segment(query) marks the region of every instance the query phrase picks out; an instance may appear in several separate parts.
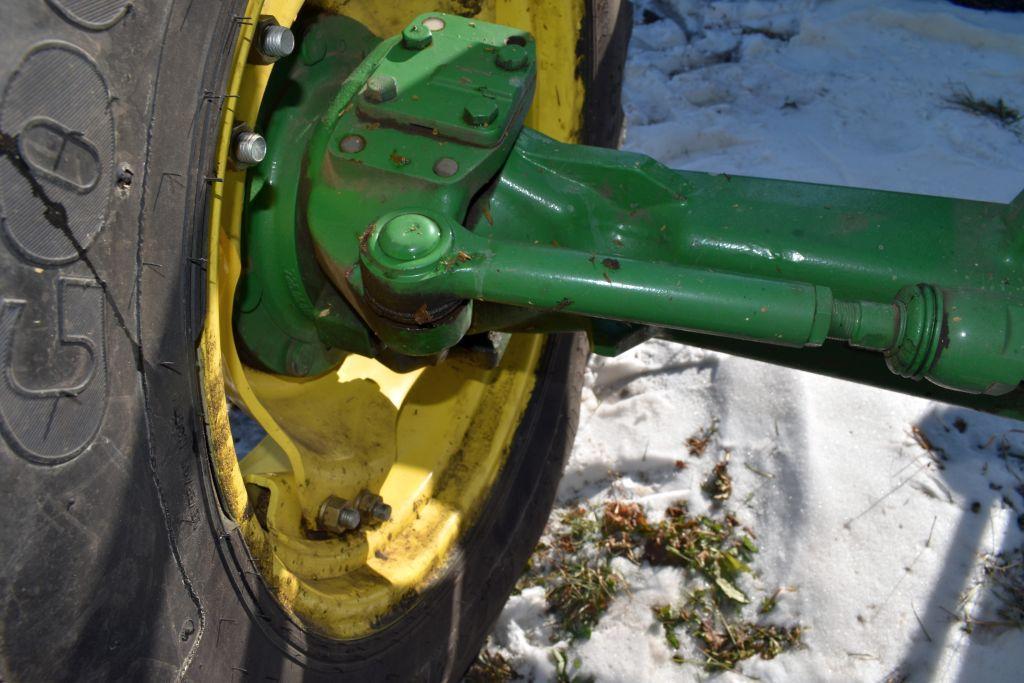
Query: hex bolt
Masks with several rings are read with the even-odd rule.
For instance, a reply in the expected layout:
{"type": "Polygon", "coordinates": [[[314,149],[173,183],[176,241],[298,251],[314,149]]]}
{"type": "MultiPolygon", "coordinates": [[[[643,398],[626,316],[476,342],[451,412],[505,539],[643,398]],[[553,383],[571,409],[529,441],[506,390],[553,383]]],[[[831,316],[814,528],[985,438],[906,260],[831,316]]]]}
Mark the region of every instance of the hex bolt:
{"type": "Polygon", "coordinates": [[[432,31],[424,25],[414,23],[405,28],[402,33],[403,45],[407,48],[413,50],[421,50],[429,46],[432,42],[432,31]]]}
{"type": "Polygon", "coordinates": [[[357,509],[362,513],[367,514],[373,519],[380,522],[385,522],[389,520],[391,516],[392,510],[391,506],[383,502],[382,497],[369,491],[364,489],[357,496],[354,502],[357,509]]]}
{"type": "Polygon", "coordinates": [[[343,137],[339,144],[339,147],[342,152],[353,154],[361,152],[365,148],[366,142],[363,136],[351,134],[343,137]]]}
{"type": "Polygon", "coordinates": [[[343,508],[338,515],[338,525],[347,529],[355,529],[361,524],[361,517],[360,513],[352,508],[343,508]]]}
{"type": "Polygon", "coordinates": [[[498,66],[504,70],[515,71],[524,68],[528,61],[528,55],[524,47],[517,44],[507,44],[498,49],[495,60],[498,66]]]}
{"type": "Polygon", "coordinates": [[[375,102],[385,102],[394,99],[397,95],[397,83],[394,77],[385,75],[374,75],[367,81],[364,93],[364,97],[369,100],[375,102]]]}
{"type": "Polygon", "coordinates": [[[458,172],[459,166],[456,160],[448,157],[442,157],[436,161],[433,167],[433,172],[440,177],[450,177],[454,175],[458,172]]]}
{"type": "Polygon", "coordinates": [[[465,105],[463,115],[466,122],[474,126],[482,127],[488,125],[496,119],[498,112],[498,106],[493,100],[480,96],[473,98],[465,105]]]}
{"type": "Polygon", "coordinates": [[[268,61],[275,61],[292,53],[295,47],[295,37],[291,30],[279,24],[272,18],[260,22],[254,47],[260,55],[268,61]]]}
{"type": "Polygon", "coordinates": [[[258,164],[265,158],[267,151],[267,145],[265,139],[260,135],[249,130],[241,129],[235,133],[232,146],[232,160],[236,168],[242,169],[258,164]]]}
{"type": "Polygon", "coordinates": [[[358,528],[361,522],[361,516],[358,509],[344,499],[334,496],[329,496],[321,505],[318,513],[317,520],[321,529],[336,534],[341,534],[358,528]]]}

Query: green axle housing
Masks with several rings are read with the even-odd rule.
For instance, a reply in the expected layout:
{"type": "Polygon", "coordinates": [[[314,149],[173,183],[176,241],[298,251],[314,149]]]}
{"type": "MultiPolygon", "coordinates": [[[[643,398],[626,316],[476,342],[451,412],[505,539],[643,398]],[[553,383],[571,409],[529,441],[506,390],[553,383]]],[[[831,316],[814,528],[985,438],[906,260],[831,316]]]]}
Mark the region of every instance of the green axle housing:
{"type": "Polygon", "coordinates": [[[640,155],[557,142],[522,126],[537,75],[533,39],[521,31],[454,16],[430,13],[414,20],[400,36],[380,41],[350,20],[329,16],[308,27],[297,55],[276,64],[259,126],[268,141],[268,159],[251,171],[244,243],[247,264],[236,305],[235,330],[248,362],[273,372],[301,376],[326,372],[347,352],[373,356],[399,370],[436,362],[478,333],[587,331],[596,352],[614,354],[647,337],[675,339],[1021,417],[1018,386],[1024,375],[1024,273],[1017,263],[1024,247],[1024,194],[1009,205],[673,170],[640,155]],[[442,18],[444,29],[431,31],[422,23],[428,17],[442,18]]]}

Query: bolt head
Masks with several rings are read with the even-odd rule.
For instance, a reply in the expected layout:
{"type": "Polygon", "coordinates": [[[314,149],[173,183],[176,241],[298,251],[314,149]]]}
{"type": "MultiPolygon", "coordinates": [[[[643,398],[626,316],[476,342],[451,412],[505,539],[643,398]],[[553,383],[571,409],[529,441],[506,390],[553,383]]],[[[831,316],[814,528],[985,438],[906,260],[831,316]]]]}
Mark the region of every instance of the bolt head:
{"type": "Polygon", "coordinates": [[[429,46],[432,42],[432,33],[430,29],[424,25],[419,23],[413,23],[404,29],[402,34],[403,44],[406,48],[413,50],[420,50],[429,46]]]}
{"type": "Polygon", "coordinates": [[[365,98],[374,102],[385,102],[394,99],[397,95],[397,83],[394,77],[385,75],[374,75],[367,81],[364,93],[365,98]]]}
{"type": "Polygon", "coordinates": [[[342,152],[353,154],[360,152],[365,148],[366,142],[362,136],[353,134],[344,136],[340,142],[339,147],[342,152]]]}
{"type": "Polygon", "coordinates": [[[496,63],[501,68],[510,71],[520,70],[528,64],[528,55],[525,48],[516,44],[507,44],[498,49],[496,56],[496,63]]]}
{"type": "Polygon", "coordinates": [[[237,167],[242,168],[258,164],[265,158],[267,151],[266,140],[260,135],[251,131],[241,131],[235,136],[232,156],[237,167]]]}
{"type": "Polygon", "coordinates": [[[260,54],[271,60],[276,60],[291,54],[295,47],[295,37],[291,30],[275,23],[269,23],[264,26],[257,42],[256,47],[260,54]]]}
{"type": "Polygon", "coordinates": [[[488,125],[496,119],[498,112],[498,107],[495,101],[482,96],[478,96],[471,99],[465,106],[463,116],[466,122],[474,126],[483,127],[488,125]]]}
{"type": "Polygon", "coordinates": [[[448,157],[442,157],[436,161],[433,167],[433,172],[440,177],[450,177],[456,174],[459,170],[459,166],[456,160],[448,157]]]}
{"type": "Polygon", "coordinates": [[[435,221],[420,214],[410,213],[397,216],[388,221],[382,228],[377,240],[377,245],[386,256],[402,261],[411,261],[427,255],[436,249],[442,240],[441,229],[435,221]]]}

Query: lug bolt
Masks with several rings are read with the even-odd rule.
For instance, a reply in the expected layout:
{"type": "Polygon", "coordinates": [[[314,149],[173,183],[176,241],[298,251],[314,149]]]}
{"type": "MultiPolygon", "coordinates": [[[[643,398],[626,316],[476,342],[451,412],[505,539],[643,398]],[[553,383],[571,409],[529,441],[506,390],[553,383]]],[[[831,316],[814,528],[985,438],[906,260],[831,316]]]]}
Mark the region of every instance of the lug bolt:
{"type": "Polygon", "coordinates": [[[389,520],[391,516],[392,510],[391,506],[383,502],[382,497],[364,489],[355,499],[356,508],[361,512],[368,515],[373,519],[380,522],[385,522],[389,520]]]}
{"type": "Polygon", "coordinates": [[[338,535],[357,528],[361,522],[360,512],[346,500],[331,495],[321,504],[318,516],[318,525],[324,530],[338,535]]]}
{"type": "Polygon", "coordinates": [[[466,122],[474,126],[482,127],[488,125],[496,119],[498,112],[498,106],[493,100],[480,96],[476,96],[469,103],[465,105],[463,115],[466,122]]]}
{"type": "Polygon", "coordinates": [[[360,152],[365,148],[366,143],[364,137],[357,135],[346,135],[341,139],[339,146],[342,152],[353,154],[360,152]]]}
{"type": "Polygon", "coordinates": [[[241,169],[258,164],[265,158],[267,151],[267,145],[265,139],[260,135],[248,130],[239,130],[234,137],[232,148],[232,159],[236,167],[241,169]]]}
{"type": "Polygon", "coordinates": [[[446,157],[442,157],[433,165],[433,171],[437,176],[444,177],[450,177],[454,175],[458,172],[459,166],[455,159],[446,157]]]}
{"type": "Polygon", "coordinates": [[[340,510],[338,516],[338,525],[348,529],[355,529],[361,524],[361,515],[355,510],[351,508],[345,508],[340,510]]]}
{"type": "Polygon", "coordinates": [[[497,51],[496,58],[497,65],[501,68],[510,71],[515,71],[525,67],[528,61],[528,56],[525,48],[517,44],[508,44],[503,46],[497,51]]]}
{"type": "Polygon", "coordinates": [[[379,521],[384,522],[388,521],[391,517],[392,509],[390,505],[383,503],[377,503],[371,510],[371,514],[373,518],[379,521]]]}
{"type": "Polygon", "coordinates": [[[260,22],[255,47],[260,55],[269,61],[275,61],[292,53],[295,47],[295,37],[291,30],[278,24],[276,20],[270,19],[260,22]]]}
{"type": "Polygon", "coordinates": [[[397,83],[393,76],[378,75],[370,78],[367,82],[364,94],[365,98],[374,102],[385,102],[394,99],[397,95],[397,83]]]}
{"type": "Polygon", "coordinates": [[[432,42],[432,35],[431,30],[424,25],[418,24],[412,24],[403,30],[403,43],[406,48],[414,50],[420,50],[429,46],[432,42]]]}

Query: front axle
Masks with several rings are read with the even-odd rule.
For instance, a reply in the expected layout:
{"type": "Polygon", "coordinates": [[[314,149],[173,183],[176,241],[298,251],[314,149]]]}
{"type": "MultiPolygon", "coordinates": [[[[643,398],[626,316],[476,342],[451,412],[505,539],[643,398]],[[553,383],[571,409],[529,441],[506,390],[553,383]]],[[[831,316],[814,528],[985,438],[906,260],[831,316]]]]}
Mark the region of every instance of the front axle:
{"type": "Polygon", "coordinates": [[[244,244],[246,266],[235,307],[235,335],[249,365],[296,377],[326,373],[348,352],[371,356],[399,370],[437,362],[451,352],[513,332],[585,331],[595,352],[613,354],[649,337],[678,339],[1021,417],[1017,386],[1024,377],[1024,274],[1017,262],[1024,248],[1024,193],[1009,205],[762,179],[673,171],[644,156],[557,142],[522,126],[535,90],[536,68],[533,38],[522,31],[435,12],[415,19],[401,35],[381,41],[342,17],[328,17],[307,27],[296,55],[276,64],[265,102],[271,105],[256,126],[267,139],[268,157],[250,172],[244,244]]]}

